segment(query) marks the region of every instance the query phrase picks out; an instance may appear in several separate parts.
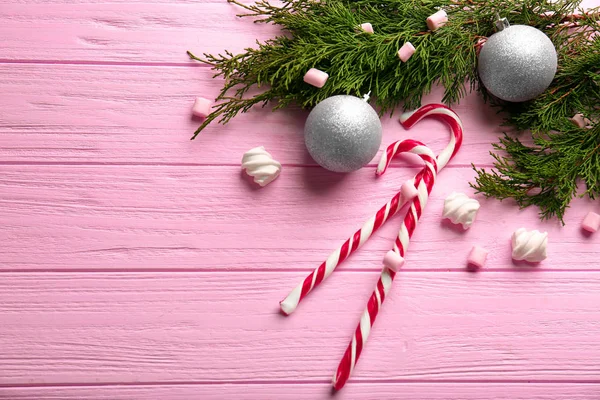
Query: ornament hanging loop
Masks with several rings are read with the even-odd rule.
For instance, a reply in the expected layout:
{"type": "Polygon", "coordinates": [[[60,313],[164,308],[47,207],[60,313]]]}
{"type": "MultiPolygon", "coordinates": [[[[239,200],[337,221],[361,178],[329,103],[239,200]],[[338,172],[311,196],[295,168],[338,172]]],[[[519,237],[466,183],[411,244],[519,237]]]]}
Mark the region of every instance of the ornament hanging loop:
{"type": "Polygon", "coordinates": [[[501,18],[499,13],[497,11],[496,13],[496,19],[495,24],[497,31],[501,31],[505,29],[510,27],[510,24],[507,18],[506,17],[502,18],[501,18]]]}

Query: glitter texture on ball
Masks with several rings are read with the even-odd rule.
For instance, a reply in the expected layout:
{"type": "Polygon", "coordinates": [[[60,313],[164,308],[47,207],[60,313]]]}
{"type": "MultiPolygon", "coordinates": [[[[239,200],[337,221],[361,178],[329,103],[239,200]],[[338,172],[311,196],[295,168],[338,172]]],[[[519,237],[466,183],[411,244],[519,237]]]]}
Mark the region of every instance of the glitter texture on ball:
{"type": "Polygon", "coordinates": [[[331,171],[338,172],[351,172],[359,169],[368,164],[375,156],[380,146],[382,139],[382,127],[379,117],[374,109],[365,101],[357,97],[346,95],[338,95],[326,99],[316,105],[307,118],[304,131],[305,143],[309,153],[318,164],[331,171]]]}
{"type": "Polygon", "coordinates": [[[524,25],[513,25],[496,33],[489,38],[481,50],[478,63],[478,70],[481,81],[489,92],[500,99],[511,102],[521,102],[533,99],[541,94],[550,86],[557,69],[557,54],[554,46],[550,39],[541,31],[533,27],[524,25]]]}

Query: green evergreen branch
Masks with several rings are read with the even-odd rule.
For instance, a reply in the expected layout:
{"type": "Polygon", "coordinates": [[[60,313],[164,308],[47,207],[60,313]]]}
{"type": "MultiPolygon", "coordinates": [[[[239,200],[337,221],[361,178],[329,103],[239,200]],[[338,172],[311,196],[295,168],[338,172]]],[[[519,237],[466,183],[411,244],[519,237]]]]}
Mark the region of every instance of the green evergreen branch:
{"type": "Polygon", "coordinates": [[[225,83],[217,98],[213,111],[194,134],[193,139],[207,126],[215,121],[225,124],[241,112],[246,112],[257,104],[272,104],[277,109],[294,104],[308,109],[328,97],[339,94],[361,95],[370,92],[372,101],[380,113],[391,112],[400,104],[406,109],[418,108],[422,99],[436,84],[444,87],[443,102],[455,104],[471,90],[478,89],[486,99],[506,113],[506,125],[533,132],[534,141],[532,146],[506,135],[494,148],[495,171],[478,170],[474,188],[483,194],[501,199],[514,198],[521,207],[539,206],[542,219],[557,216],[561,219],[572,198],[577,195],[577,182],[582,179],[586,186],[585,194],[593,198],[599,194],[600,160],[600,129],[595,122],[592,129],[575,128],[567,119],[580,112],[593,121],[600,121],[600,41],[594,35],[600,30],[598,9],[574,14],[581,0],[287,0],[276,6],[262,0],[250,5],[228,0],[245,11],[239,17],[252,18],[257,23],[275,24],[282,29],[282,34],[237,54],[226,51],[222,54],[197,56],[187,52],[192,59],[208,64],[225,83]],[[479,82],[476,69],[478,41],[493,34],[497,12],[512,23],[533,26],[545,32],[556,46],[560,66],[550,88],[532,102],[514,104],[503,103],[492,97],[479,82]],[[327,71],[331,77],[320,90],[304,83],[303,75],[310,67],[327,71]],[[425,19],[441,7],[449,14],[449,23],[435,32],[428,32],[425,19]],[[412,42],[418,50],[407,63],[399,62],[396,52],[406,40],[412,42]],[[357,26],[366,21],[373,23],[375,34],[369,35],[358,30],[357,26]],[[256,95],[248,96],[249,89],[260,89],[256,95]]]}
{"type": "Polygon", "coordinates": [[[563,222],[564,213],[570,202],[577,194],[577,183],[581,179],[586,187],[584,194],[593,199],[600,193],[600,125],[590,129],[565,125],[561,133],[551,133],[545,138],[536,138],[534,146],[528,146],[506,134],[494,148],[505,155],[494,154],[496,171],[488,172],[484,169],[476,169],[477,173],[476,184],[471,184],[475,189],[486,196],[501,199],[513,198],[521,208],[532,205],[539,206],[541,219],[546,219],[556,216],[563,222]]]}

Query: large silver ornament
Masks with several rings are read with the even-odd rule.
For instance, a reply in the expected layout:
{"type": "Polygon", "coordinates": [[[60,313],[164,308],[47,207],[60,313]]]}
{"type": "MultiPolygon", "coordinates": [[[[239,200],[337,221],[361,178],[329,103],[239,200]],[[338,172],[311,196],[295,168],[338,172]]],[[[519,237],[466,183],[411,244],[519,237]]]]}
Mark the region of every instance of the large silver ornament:
{"type": "Polygon", "coordinates": [[[512,25],[492,35],[481,49],[478,62],[478,71],[482,82],[488,91],[500,99],[512,102],[523,102],[537,97],[549,87],[557,70],[557,54],[554,46],[550,39],[541,31],[533,27],[524,25],[512,25]]]}
{"type": "Polygon", "coordinates": [[[365,100],[349,95],[338,95],[326,99],[316,105],[307,118],[304,131],[305,143],[309,153],[318,164],[327,169],[336,172],[349,172],[357,170],[369,163],[375,156],[380,146],[382,139],[382,127],[379,117],[376,112],[365,100]]]}

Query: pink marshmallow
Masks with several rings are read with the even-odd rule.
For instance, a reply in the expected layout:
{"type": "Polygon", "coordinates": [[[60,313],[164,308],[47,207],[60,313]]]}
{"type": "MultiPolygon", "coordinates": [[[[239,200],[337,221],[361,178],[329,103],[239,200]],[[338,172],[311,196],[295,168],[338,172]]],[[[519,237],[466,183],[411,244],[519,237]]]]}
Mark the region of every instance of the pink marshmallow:
{"type": "Polygon", "coordinates": [[[407,180],[401,187],[401,197],[400,201],[402,205],[416,197],[418,195],[418,191],[414,185],[413,181],[411,180],[407,180]]]}
{"type": "Polygon", "coordinates": [[[195,100],[192,110],[193,114],[196,116],[204,118],[208,116],[210,114],[210,110],[212,103],[211,101],[205,98],[201,97],[197,97],[195,100]]]}
{"type": "Polygon", "coordinates": [[[481,50],[485,44],[487,40],[487,38],[481,38],[477,41],[476,46],[476,50],[478,56],[481,50]]]}
{"type": "Polygon", "coordinates": [[[448,19],[447,14],[444,10],[440,10],[428,17],[426,21],[429,30],[434,31],[438,29],[447,23],[448,19]]]}
{"type": "Polygon", "coordinates": [[[404,263],[405,262],[404,258],[394,251],[390,249],[386,254],[383,261],[383,265],[389,269],[395,272],[397,272],[404,263]]]}
{"type": "Polygon", "coordinates": [[[582,223],[582,228],[587,231],[593,233],[597,231],[600,227],[600,215],[594,212],[589,212],[584,219],[582,223]]]}
{"type": "Polygon", "coordinates": [[[303,80],[307,83],[318,88],[322,88],[325,84],[328,79],[329,75],[326,73],[315,68],[311,68],[304,76],[303,80]]]}
{"type": "Polygon", "coordinates": [[[569,119],[572,123],[580,128],[583,128],[587,126],[591,125],[592,122],[588,119],[583,116],[583,114],[579,113],[573,116],[573,117],[569,119]]]}
{"type": "Polygon", "coordinates": [[[473,246],[473,247],[468,257],[467,262],[470,268],[474,269],[478,269],[483,267],[487,259],[488,251],[481,247],[477,246],[473,246]]]}
{"type": "Polygon", "coordinates": [[[405,42],[398,52],[398,56],[402,62],[406,62],[415,52],[415,47],[409,42],[405,42]]]}
{"type": "Polygon", "coordinates": [[[371,23],[364,23],[359,26],[361,30],[365,32],[366,33],[373,34],[374,32],[373,28],[371,23]]]}

